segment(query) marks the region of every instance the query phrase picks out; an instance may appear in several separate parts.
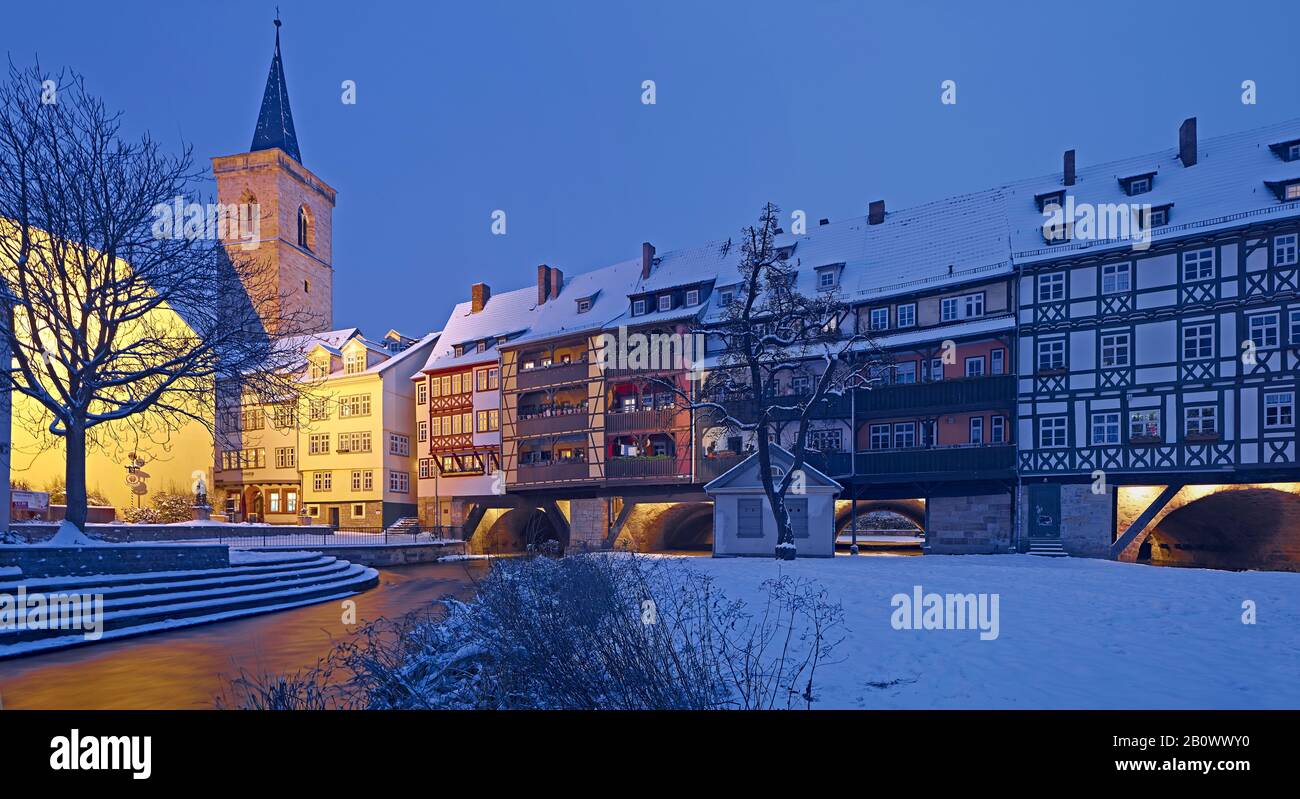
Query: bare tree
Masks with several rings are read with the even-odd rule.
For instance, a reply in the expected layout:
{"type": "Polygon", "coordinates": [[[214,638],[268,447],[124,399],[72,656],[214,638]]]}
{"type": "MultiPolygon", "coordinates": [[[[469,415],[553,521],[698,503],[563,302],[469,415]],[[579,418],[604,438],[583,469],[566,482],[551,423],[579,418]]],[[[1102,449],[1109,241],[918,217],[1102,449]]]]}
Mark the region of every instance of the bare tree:
{"type": "Polygon", "coordinates": [[[187,146],[170,156],[147,134],[130,141],[121,132],[121,117],[88,92],[80,75],[66,71],[52,76],[36,65],[22,70],[11,64],[0,94],[0,293],[12,308],[13,321],[0,332],[13,355],[3,388],[35,402],[44,433],[62,440],[66,450],[67,519],[81,531],[86,527],[86,441],[131,435],[164,438],[192,420],[212,429],[217,383],[238,383],[243,391],[281,400],[297,389],[293,366],[301,360],[300,348],[280,346],[277,338],[302,332],[308,321],[283,312],[271,271],[255,255],[223,244],[210,219],[195,224],[160,226],[159,208],[213,209],[199,197],[200,173],[187,146]]]}
{"type": "Polygon", "coordinates": [[[798,284],[799,263],[788,260],[786,249],[778,246],[780,208],[769,202],[763,208],[757,225],[742,229],[739,288],[719,315],[704,318],[694,329],[719,350],[716,366],[707,373],[697,395],[688,401],[705,424],[752,435],[757,452],[759,474],[779,534],[775,554],[778,559],[795,559],[797,552],[785,498],[811,456],[819,453],[809,443],[810,425],[819,408],[857,387],[870,387],[880,376],[886,360],[869,336],[856,332],[852,309],[835,290],[801,291],[798,284]],[[779,478],[773,474],[771,440],[793,428],[791,452],[794,460],[779,478]],[[790,378],[799,375],[810,377],[808,392],[790,392],[790,378]]]}

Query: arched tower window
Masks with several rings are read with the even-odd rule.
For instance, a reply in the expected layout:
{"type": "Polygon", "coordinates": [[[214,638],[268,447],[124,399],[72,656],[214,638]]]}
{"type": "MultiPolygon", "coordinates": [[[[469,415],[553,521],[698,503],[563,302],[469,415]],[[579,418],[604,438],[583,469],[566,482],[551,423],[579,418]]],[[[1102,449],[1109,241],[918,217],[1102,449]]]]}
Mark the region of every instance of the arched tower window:
{"type": "Polygon", "coordinates": [[[311,250],[311,216],[306,206],[300,206],[298,213],[298,218],[297,235],[298,245],[304,249],[311,250]]]}

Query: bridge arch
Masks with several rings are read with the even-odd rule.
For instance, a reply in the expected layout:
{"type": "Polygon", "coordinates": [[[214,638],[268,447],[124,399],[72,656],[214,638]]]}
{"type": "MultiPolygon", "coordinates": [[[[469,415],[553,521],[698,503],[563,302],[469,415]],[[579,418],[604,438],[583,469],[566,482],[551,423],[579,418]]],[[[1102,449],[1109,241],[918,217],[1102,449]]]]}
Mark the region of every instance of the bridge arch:
{"type": "Polygon", "coordinates": [[[643,552],[678,550],[702,551],[713,549],[713,504],[709,502],[679,502],[675,503],[638,503],[630,512],[615,547],[643,552]]]}
{"type": "MultiPolygon", "coordinates": [[[[886,512],[895,514],[904,518],[911,522],[922,532],[925,528],[925,499],[881,499],[879,500],[858,500],[857,514],[860,518],[866,514],[874,512],[886,512]]],[[[836,533],[848,529],[853,517],[852,501],[838,501],[836,505],[836,533]]]]}
{"type": "Polygon", "coordinates": [[[1149,527],[1145,542],[1140,540],[1132,559],[1153,564],[1228,569],[1249,569],[1300,570],[1300,486],[1293,484],[1193,487],[1196,491],[1181,490],[1149,527]]]}
{"type": "Polygon", "coordinates": [[[510,554],[528,552],[530,546],[538,547],[550,541],[561,554],[568,545],[567,525],[551,518],[551,514],[542,508],[530,507],[510,508],[474,535],[472,550],[476,552],[487,554],[510,554]]]}

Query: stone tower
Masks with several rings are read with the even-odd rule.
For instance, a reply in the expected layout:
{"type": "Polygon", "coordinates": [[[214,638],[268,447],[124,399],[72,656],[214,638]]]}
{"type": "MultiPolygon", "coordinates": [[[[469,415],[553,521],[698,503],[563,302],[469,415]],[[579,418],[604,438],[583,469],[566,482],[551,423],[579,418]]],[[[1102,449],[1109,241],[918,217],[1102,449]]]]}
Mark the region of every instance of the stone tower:
{"type": "Polygon", "coordinates": [[[254,260],[260,268],[256,287],[248,286],[250,294],[270,329],[275,319],[290,319],[296,333],[308,329],[319,331],[332,329],[332,213],[337,192],[303,165],[290,110],[280,48],[280,19],[275,19],[275,47],[250,152],[212,158],[219,202],[226,207],[236,204],[254,209],[257,224],[251,224],[252,214],[243,212],[250,222],[224,234],[231,257],[254,260]],[[274,312],[275,303],[284,309],[282,314],[274,312]]]}

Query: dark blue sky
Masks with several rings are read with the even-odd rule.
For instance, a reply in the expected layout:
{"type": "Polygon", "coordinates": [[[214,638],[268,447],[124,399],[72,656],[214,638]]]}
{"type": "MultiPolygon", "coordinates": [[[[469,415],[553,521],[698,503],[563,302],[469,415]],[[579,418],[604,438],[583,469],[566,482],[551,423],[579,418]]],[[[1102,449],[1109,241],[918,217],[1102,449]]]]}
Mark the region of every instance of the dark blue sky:
{"type": "MultiPolygon", "coordinates": [[[[542,262],[576,273],[637,255],[643,239],[668,250],[735,233],[767,199],[817,218],[861,215],[873,198],[897,208],[1059,168],[1062,150],[1077,147],[1081,165],[1175,145],[1178,122],[1195,114],[1203,137],[1300,116],[1300,51],[1296,50],[1294,2],[925,3],[921,2],[424,2],[411,4],[280,0],[287,81],[304,163],[339,190],[335,220],[335,321],[378,335],[391,326],[412,334],[436,328],[477,279],[503,290],[529,284],[542,262]],[[1258,83],[1259,104],[1242,105],[1240,84],[1248,78],[1258,83]],[[508,235],[490,235],[492,210],[506,210],[508,235]],[[940,104],[940,82],[957,81],[957,105],[940,104]],[[358,104],[341,104],[341,82],[357,81],[358,104]],[[641,82],[657,82],[657,105],[641,104],[641,82]]],[[[203,158],[248,149],[271,55],[275,2],[102,3],[62,0],[53,21],[49,3],[10,4],[0,42],[16,62],[76,67],[137,132],[146,128],[168,143],[187,140],[203,158]]]]}

